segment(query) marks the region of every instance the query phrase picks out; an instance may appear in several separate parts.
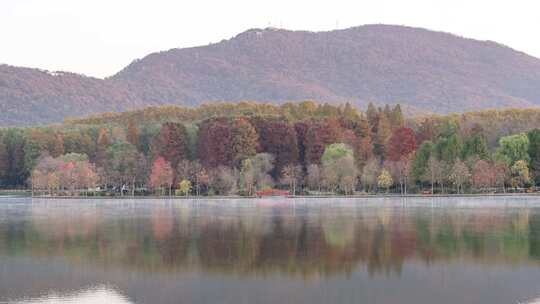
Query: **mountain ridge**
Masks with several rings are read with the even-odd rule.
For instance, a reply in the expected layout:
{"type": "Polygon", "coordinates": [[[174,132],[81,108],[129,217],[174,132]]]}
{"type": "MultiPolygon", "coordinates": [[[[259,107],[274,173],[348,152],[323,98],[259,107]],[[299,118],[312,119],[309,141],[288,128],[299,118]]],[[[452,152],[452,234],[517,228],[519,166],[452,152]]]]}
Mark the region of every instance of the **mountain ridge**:
{"type": "Polygon", "coordinates": [[[391,25],[365,25],[351,28],[323,32],[295,31],[272,28],[247,30],[229,39],[207,45],[156,52],[135,60],[116,74],[102,79],[66,72],[50,72],[41,70],[0,65],[0,105],[4,110],[0,117],[0,125],[21,125],[57,122],[68,116],[82,116],[93,113],[128,110],[165,104],[192,106],[215,101],[253,101],[279,103],[306,100],[335,103],[350,102],[359,107],[364,107],[369,102],[384,104],[400,103],[407,107],[441,113],[458,112],[491,108],[514,108],[537,107],[540,103],[540,59],[496,42],[475,40],[448,33],[419,28],[391,25]]]}

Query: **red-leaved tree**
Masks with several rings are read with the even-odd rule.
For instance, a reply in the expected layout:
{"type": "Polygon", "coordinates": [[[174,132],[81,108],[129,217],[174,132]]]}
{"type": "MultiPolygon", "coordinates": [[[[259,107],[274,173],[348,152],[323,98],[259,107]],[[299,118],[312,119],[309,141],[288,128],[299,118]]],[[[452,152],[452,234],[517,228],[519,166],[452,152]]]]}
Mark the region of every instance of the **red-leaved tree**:
{"type": "Polygon", "coordinates": [[[392,135],[388,143],[386,154],[386,158],[387,160],[396,162],[400,160],[404,157],[407,157],[415,151],[417,147],[416,141],[416,137],[414,131],[410,128],[402,127],[395,130],[392,135]]]}
{"type": "MultiPolygon", "coordinates": [[[[150,184],[154,189],[159,188],[164,189],[164,187],[168,188],[170,194],[173,180],[173,171],[169,162],[168,162],[162,157],[158,157],[154,162],[150,178],[150,184]]],[[[163,195],[163,190],[162,193],[163,195]]]]}

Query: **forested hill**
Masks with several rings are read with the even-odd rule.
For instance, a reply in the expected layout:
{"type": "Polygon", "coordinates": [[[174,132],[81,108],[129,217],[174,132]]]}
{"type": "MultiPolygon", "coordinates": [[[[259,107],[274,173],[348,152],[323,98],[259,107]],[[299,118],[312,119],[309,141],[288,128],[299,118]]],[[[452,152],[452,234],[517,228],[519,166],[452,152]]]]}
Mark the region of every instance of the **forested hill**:
{"type": "Polygon", "coordinates": [[[96,79],[68,73],[51,73],[33,69],[0,66],[0,125],[26,125],[61,121],[67,116],[131,109],[152,105],[170,104],[183,105],[198,105],[204,102],[225,101],[235,102],[248,100],[280,103],[285,101],[310,100],[334,103],[348,101],[364,109],[368,102],[396,104],[400,103],[403,107],[442,113],[505,107],[521,108],[540,106],[540,60],[496,43],[472,40],[449,34],[401,26],[370,25],[326,32],[291,31],[276,29],[251,29],[227,40],[205,46],[171,50],[152,54],[134,62],[112,77],[105,79],[96,79]]]}

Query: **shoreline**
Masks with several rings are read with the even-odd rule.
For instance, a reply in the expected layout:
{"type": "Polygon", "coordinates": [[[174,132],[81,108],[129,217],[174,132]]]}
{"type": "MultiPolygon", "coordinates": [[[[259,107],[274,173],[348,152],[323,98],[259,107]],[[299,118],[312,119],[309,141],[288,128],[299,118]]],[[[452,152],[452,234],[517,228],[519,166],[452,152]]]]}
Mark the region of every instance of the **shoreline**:
{"type": "Polygon", "coordinates": [[[481,197],[540,197],[540,193],[502,193],[498,194],[436,194],[432,195],[418,194],[406,194],[408,195],[393,194],[379,195],[381,194],[365,195],[308,195],[286,196],[267,196],[263,197],[251,196],[33,196],[29,195],[19,197],[26,197],[34,199],[106,199],[122,200],[137,199],[151,199],[174,200],[221,200],[254,199],[322,199],[326,198],[327,199],[362,199],[395,198],[454,198],[481,197]]]}

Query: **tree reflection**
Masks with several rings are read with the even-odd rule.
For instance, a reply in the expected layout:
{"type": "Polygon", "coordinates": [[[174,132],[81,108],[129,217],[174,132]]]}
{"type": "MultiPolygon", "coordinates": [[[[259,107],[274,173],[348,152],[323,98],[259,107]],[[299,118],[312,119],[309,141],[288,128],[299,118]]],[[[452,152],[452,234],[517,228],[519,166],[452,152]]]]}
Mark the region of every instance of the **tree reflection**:
{"type": "Polygon", "coordinates": [[[75,213],[73,208],[51,208],[38,204],[32,204],[27,214],[21,218],[6,219],[0,222],[0,255],[63,257],[74,263],[88,263],[141,270],[171,272],[189,271],[265,275],[277,272],[311,279],[336,274],[349,274],[363,266],[371,274],[399,274],[407,261],[421,261],[427,264],[443,262],[453,259],[470,259],[484,263],[536,263],[540,257],[540,214],[534,209],[485,208],[481,210],[440,208],[433,214],[426,214],[425,209],[400,207],[388,208],[351,206],[337,209],[330,205],[314,206],[305,205],[298,211],[287,205],[253,206],[249,208],[236,206],[183,204],[179,205],[158,205],[133,216],[122,216],[105,208],[82,206],[75,213]]]}

